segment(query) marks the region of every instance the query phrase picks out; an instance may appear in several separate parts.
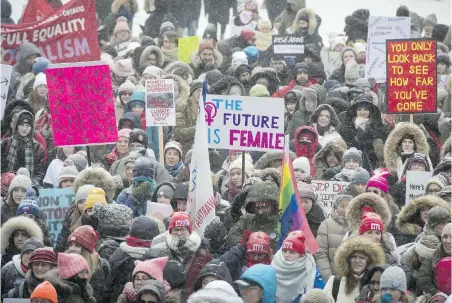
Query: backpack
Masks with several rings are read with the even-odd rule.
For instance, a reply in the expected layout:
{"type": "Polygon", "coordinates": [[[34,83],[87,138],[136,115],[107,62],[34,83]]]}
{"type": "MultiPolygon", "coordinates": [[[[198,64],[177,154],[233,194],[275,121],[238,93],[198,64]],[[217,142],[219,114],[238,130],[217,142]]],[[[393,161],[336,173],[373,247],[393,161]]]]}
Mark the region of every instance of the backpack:
{"type": "Polygon", "coordinates": [[[335,276],[334,276],[332,292],[332,296],[333,296],[335,302],[337,302],[337,298],[341,281],[341,277],[335,276]]]}

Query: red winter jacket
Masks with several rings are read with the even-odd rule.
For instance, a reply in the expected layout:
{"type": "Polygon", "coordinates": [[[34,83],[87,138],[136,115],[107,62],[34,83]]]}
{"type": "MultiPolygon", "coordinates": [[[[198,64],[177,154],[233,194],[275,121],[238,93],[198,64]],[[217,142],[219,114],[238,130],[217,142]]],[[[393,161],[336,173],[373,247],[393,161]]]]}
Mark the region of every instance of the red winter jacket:
{"type": "Polygon", "coordinates": [[[314,177],[316,173],[314,162],[314,158],[316,151],[318,143],[318,134],[315,128],[311,126],[301,126],[296,132],[294,139],[294,144],[296,152],[296,157],[304,157],[308,158],[310,165],[311,172],[311,176],[314,177]],[[311,144],[301,145],[298,140],[299,136],[303,132],[308,137],[310,138],[311,144]]]}

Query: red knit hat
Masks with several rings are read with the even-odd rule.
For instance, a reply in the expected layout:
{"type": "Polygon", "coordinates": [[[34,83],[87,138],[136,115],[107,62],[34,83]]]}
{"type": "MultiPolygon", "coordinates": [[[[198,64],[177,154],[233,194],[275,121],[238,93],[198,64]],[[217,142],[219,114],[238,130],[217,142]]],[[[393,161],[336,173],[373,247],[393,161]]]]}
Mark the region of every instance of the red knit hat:
{"type": "Polygon", "coordinates": [[[78,254],[70,253],[58,253],[58,274],[61,279],[68,279],[75,276],[86,269],[89,273],[89,266],[87,262],[84,257],[78,254]]]}
{"type": "Polygon", "coordinates": [[[192,224],[190,218],[188,214],[183,212],[174,212],[170,217],[170,223],[169,221],[168,231],[171,232],[172,227],[186,227],[188,228],[190,233],[192,233],[192,224]]]}
{"type": "Polygon", "coordinates": [[[45,248],[39,248],[33,251],[30,257],[30,261],[29,262],[30,264],[36,262],[43,262],[52,264],[56,266],[57,265],[57,261],[56,256],[52,248],[48,247],[43,247],[45,248]]]}
{"type": "Polygon", "coordinates": [[[367,188],[372,187],[378,188],[379,189],[386,193],[388,193],[388,188],[389,190],[388,184],[387,177],[390,177],[390,173],[388,169],[384,168],[380,168],[375,170],[372,174],[372,176],[369,180],[367,184],[367,188]]]}
{"type": "Polygon", "coordinates": [[[74,242],[88,250],[91,254],[94,250],[98,239],[98,235],[97,233],[93,228],[92,226],[88,225],[84,225],[75,229],[68,239],[68,243],[74,242]]]}
{"type": "Polygon", "coordinates": [[[208,40],[202,40],[199,45],[198,52],[198,54],[201,54],[205,49],[209,49],[214,50],[214,47],[212,42],[208,40]]]}
{"type": "Polygon", "coordinates": [[[240,38],[241,36],[242,40],[247,41],[253,39],[255,36],[255,32],[253,30],[247,29],[243,29],[240,34],[240,38]]]}
{"type": "Polygon", "coordinates": [[[438,286],[439,290],[447,294],[447,295],[451,295],[451,277],[452,257],[449,256],[442,259],[436,264],[435,269],[436,283],[438,286]]]}
{"type": "Polygon", "coordinates": [[[373,230],[377,230],[381,232],[383,232],[383,223],[381,217],[375,213],[370,212],[362,215],[362,220],[361,222],[359,231],[360,235],[364,234],[366,231],[373,230]]]}
{"type": "Polygon", "coordinates": [[[280,248],[294,251],[304,256],[306,252],[305,239],[304,233],[301,231],[293,231],[289,233],[289,234],[283,242],[282,247],[280,248]]]}
{"type": "Polygon", "coordinates": [[[247,242],[247,253],[266,253],[271,255],[270,243],[270,239],[268,235],[264,232],[253,232],[249,237],[248,241],[247,242]]]}
{"type": "Polygon", "coordinates": [[[138,261],[140,260],[135,261],[135,267],[133,271],[132,277],[134,277],[138,272],[142,272],[147,274],[151,277],[162,282],[163,282],[163,270],[165,267],[168,261],[168,257],[159,257],[161,258],[157,258],[145,261],[138,261]]]}
{"type": "Polygon", "coordinates": [[[35,299],[49,300],[51,303],[58,303],[57,295],[56,290],[53,285],[50,282],[46,281],[36,286],[36,287],[30,297],[30,300],[35,299]]]}

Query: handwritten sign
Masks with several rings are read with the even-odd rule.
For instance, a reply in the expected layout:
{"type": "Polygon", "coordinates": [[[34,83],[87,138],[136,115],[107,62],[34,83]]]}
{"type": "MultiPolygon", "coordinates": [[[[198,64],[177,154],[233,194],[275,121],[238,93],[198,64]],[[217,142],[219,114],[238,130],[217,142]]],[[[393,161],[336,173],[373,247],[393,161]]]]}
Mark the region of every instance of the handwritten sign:
{"type": "Polygon", "coordinates": [[[174,79],[162,79],[160,80],[152,80],[146,81],[146,126],[176,126],[174,92],[174,79]]]}
{"type": "Polygon", "coordinates": [[[0,120],[3,119],[4,112],[5,110],[8,93],[10,81],[12,70],[12,66],[10,65],[1,64],[0,67],[0,120]]]}
{"type": "Polygon", "coordinates": [[[365,78],[374,78],[378,83],[382,83],[386,82],[386,40],[393,39],[409,39],[411,32],[411,17],[385,17],[369,16],[366,61],[366,74],[365,78]]]}
{"type": "Polygon", "coordinates": [[[411,113],[436,113],[437,109],[436,104],[437,90],[436,57],[436,41],[423,39],[415,40],[391,40],[387,41],[387,77],[388,87],[387,91],[388,109],[388,113],[402,114],[411,113]]]}
{"type": "Polygon", "coordinates": [[[38,204],[42,211],[52,239],[53,243],[55,243],[62,228],[66,213],[73,202],[75,195],[72,188],[55,188],[51,189],[40,189],[39,193],[39,197],[38,204]]]}
{"type": "Polygon", "coordinates": [[[332,181],[312,180],[311,187],[317,197],[317,202],[320,206],[324,212],[325,217],[329,217],[334,207],[334,201],[339,192],[343,191],[344,188],[349,184],[348,182],[332,181]]]}
{"type": "Polygon", "coordinates": [[[282,150],[284,147],[284,100],[280,98],[247,97],[233,96],[207,95],[205,106],[205,121],[208,127],[208,147],[210,148],[263,151],[274,150],[282,150]]]}
{"type": "Polygon", "coordinates": [[[327,78],[329,78],[335,69],[339,68],[342,63],[342,57],[341,59],[342,54],[341,52],[321,51],[320,56],[321,54],[321,60],[324,64],[324,69],[327,76],[327,78]]]}
{"type": "Polygon", "coordinates": [[[117,143],[117,132],[112,83],[109,66],[102,62],[87,62],[85,63],[59,64],[51,65],[46,70],[49,105],[52,118],[52,124],[55,146],[66,146],[117,143]]]}
{"type": "Polygon", "coordinates": [[[191,37],[179,38],[178,41],[178,60],[181,61],[188,63],[191,63],[191,55],[193,52],[198,50],[199,42],[199,37],[197,36],[189,36],[191,37]]]}
{"type": "Polygon", "coordinates": [[[406,197],[405,204],[407,205],[411,203],[415,198],[425,195],[427,181],[432,177],[432,172],[409,171],[407,171],[406,178],[406,197]]]}

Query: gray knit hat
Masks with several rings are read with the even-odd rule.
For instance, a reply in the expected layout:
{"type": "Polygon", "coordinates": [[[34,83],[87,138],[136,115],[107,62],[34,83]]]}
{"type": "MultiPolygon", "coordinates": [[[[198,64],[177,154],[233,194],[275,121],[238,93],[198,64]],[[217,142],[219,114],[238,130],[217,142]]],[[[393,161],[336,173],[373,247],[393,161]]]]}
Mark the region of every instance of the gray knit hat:
{"type": "Polygon", "coordinates": [[[133,213],[131,209],[125,205],[119,204],[111,204],[105,205],[100,203],[96,203],[93,208],[93,216],[97,218],[99,222],[99,225],[114,225],[118,226],[123,225],[129,225],[132,218],[133,213]]]}
{"type": "Polygon", "coordinates": [[[41,241],[34,237],[31,237],[25,241],[22,247],[21,251],[21,255],[27,252],[36,250],[38,248],[43,248],[44,246],[41,241]]]}
{"type": "Polygon", "coordinates": [[[351,179],[351,183],[352,185],[363,184],[367,184],[370,178],[370,175],[368,171],[362,168],[359,168],[352,174],[351,179]]]}
{"type": "Polygon", "coordinates": [[[21,188],[25,190],[25,191],[30,187],[32,186],[32,182],[30,178],[25,175],[21,175],[19,174],[14,177],[10,184],[8,192],[11,193],[13,189],[17,188],[21,188]]]}
{"type": "Polygon", "coordinates": [[[423,25],[425,26],[426,24],[430,24],[434,26],[437,25],[437,18],[435,14],[433,13],[429,15],[424,19],[423,25]]]}
{"type": "Polygon", "coordinates": [[[385,270],[381,276],[380,281],[380,290],[385,289],[393,289],[401,291],[402,293],[406,293],[407,289],[407,284],[405,272],[404,273],[403,269],[397,266],[390,266],[385,270]]]}
{"type": "Polygon", "coordinates": [[[18,169],[16,175],[24,175],[30,178],[30,173],[27,168],[23,167],[22,167],[18,169]]]}
{"type": "Polygon", "coordinates": [[[451,215],[449,211],[445,208],[440,206],[435,206],[429,210],[427,215],[428,217],[427,226],[433,230],[437,225],[442,224],[446,224],[451,222],[451,215]]]}
{"type": "Polygon", "coordinates": [[[360,166],[362,166],[362,152],[354,147],[352,147],[345,151],[345,152],[342,159],[342,163],[344,164],[352,160],[353,160],[358,163],[359,163],[360,166]]]}
{"type": "Polygon", "coordinates": [[[320,289],[312,289],[306,293],[302,298],[301,303],[333,303],[335,302],[333,297],[322,290],[320,289]]]}
{"type": "Polygon", "coordinates": [[[315,193],[311,190],[307,189],[302,189],[304,190],[299,190],[300,198],[303,199],[303,198],[308,199],[310,199],[314,202],[312,203],[316,203],[316,197],[315,193]]]}
{"type": "Polygon", "coordinates": [[[89,191],[96,186],[90,184],[86,184],[81,186],[77,190],[75,198],[75,202],[79,201],[80,200],[86,200],[88,196],[89,191]]]}
{"type": "Polygon", "coordinates": [[[158,235],[159,235],[159,228],[157,222],[150,217],[146,216],[139,216],[134,219],[130,228],[130,236],[131,236],[144,240],[151,240],[158,235]]]}
{"type": "Polygon", "coordinates": [[[172,199],[173,196],[175,191],[170,185],[166,185],[166,184],[159,187],[157,193],[156,192],[157,197],[159,196],[163,196],[167,198],[172,199]]]}
{"type": "Polygon", "coordinates": [[[78,153],[70,155],[69,155],[64,162],[64,165],[67,166],[75,166],[78,171],[79,172],[80,172],[85,169],[88,165],[88,160],[82,155],[78,153]]]}
{"type": "Polygon", "coordinates": [[[344,194],[345,195],[337,195],[334,201],[334,206],[333,204],[334,209],[338,208],[338,207],[341,202],[342,201],[346,199],[350,199],[349,200],[353,199],[353,196],[344,194]]]}

